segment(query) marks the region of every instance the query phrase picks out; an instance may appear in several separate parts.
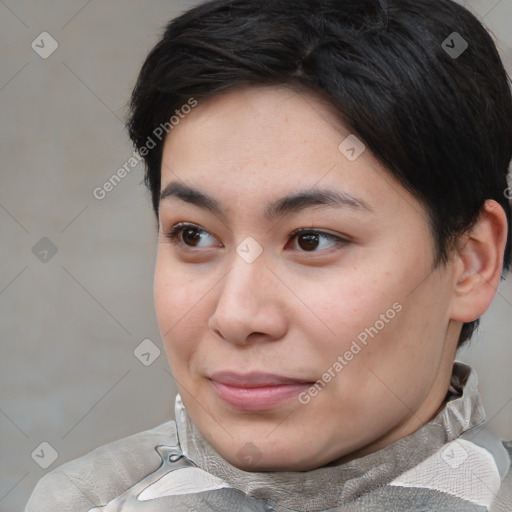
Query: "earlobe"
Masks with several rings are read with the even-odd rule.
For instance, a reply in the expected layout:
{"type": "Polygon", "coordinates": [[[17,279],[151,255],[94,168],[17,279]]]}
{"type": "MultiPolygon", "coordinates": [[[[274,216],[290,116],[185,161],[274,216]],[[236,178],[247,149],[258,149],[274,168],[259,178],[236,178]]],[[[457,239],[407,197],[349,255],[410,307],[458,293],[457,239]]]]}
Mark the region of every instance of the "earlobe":
{"type": "Polygon", "coordinates": [[[502,272],[504,252],[507,240],[508,226],[506,214],[502,207],[494,200],[486,200],[475,226],[463,235],[457,250],[455,268],[455,284],[451,315],[451,319],[462,323],[471,322],[481,317],[490,306],[498,288],[502,272]]]}

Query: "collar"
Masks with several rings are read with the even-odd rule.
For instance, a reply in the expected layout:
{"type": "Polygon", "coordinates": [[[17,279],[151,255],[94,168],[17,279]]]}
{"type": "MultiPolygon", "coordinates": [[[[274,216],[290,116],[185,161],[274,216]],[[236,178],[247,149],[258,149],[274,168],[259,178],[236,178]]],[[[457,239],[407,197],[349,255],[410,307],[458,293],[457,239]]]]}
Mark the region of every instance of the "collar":
{"type": "Polygon", "coordinates": [[[246,472],[230,464],[218,454],[202,435],[192,421],[183,404],[180,395],[176,397],[175,414],[178,438],[182,452],[200,468],[220,478],[249,496],[273,500],[280,505],[293,509],[321,510],[335,507],[352,501],[364,494],[389,483],[436,452],[445,444],[456,439],[468,430],[485,422],[485,413],[477,388],[478,381],[475,371],[466,364],[455,362],[453,369],[448,400],[435,418],[410,435],[401,439],[381,450],[338,466],[327,466],[304,472],[246,472]]]}

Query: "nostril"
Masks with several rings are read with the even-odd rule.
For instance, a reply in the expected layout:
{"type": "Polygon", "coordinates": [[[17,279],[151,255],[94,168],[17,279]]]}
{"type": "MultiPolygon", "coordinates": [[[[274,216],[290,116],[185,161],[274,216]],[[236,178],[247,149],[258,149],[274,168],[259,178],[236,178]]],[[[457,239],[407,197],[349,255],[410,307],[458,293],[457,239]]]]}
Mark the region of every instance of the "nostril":
{"type": "Polygon", "coordinates": [[[216,335],[221,339],[223,339],[223,335],[222,334],[218,329],[214,329],[213,332],[216,335]]]}

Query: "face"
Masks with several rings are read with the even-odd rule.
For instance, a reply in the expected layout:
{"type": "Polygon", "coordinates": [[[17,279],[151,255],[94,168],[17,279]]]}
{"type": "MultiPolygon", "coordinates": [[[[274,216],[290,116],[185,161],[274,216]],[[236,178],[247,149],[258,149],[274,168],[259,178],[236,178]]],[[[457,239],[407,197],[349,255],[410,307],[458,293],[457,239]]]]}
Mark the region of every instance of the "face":
{"type": "Polygon", "coordinates": [[[357,145],[329,107],[312,94],[281,88],[246,88],[204,101],[176,126],[166,140],[163,153],[159,239],[154,288],[157,317],[169,362],[187,411],[202,434],[223,458],[240,469],[302,471],[346,460],[375,451],[416,430],[435,415],[446,394],[460,328],[448,317],[455,283],[451,264],[433,269],[433,242],[425,210],[368,151],[357,145]]]}

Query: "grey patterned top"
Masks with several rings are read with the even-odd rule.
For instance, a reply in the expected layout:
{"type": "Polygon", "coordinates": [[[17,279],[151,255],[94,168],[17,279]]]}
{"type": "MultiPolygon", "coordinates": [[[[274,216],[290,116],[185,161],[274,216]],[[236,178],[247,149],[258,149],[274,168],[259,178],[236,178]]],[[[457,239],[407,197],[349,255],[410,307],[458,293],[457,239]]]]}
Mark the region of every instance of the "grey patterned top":
{"type": "Polygon", "coordinates": [[[179,395],[176,399],[176,420],[101,447],[81,458],[63,465],[45,476],[37,485],[24,512],[150,512],[350,512],[431,511],[512,512],[512,478],[510,454],[501,442],[485,426],[485,415],[477,389],[477,378],[471,367],[455,362],[451,383],[454,393],[438,415],[414,433],[377,452],[341,465],[325,467],[303,472],[245,472],[231,465],[220,456],[204,438],[190,419],[179,395]]]}

